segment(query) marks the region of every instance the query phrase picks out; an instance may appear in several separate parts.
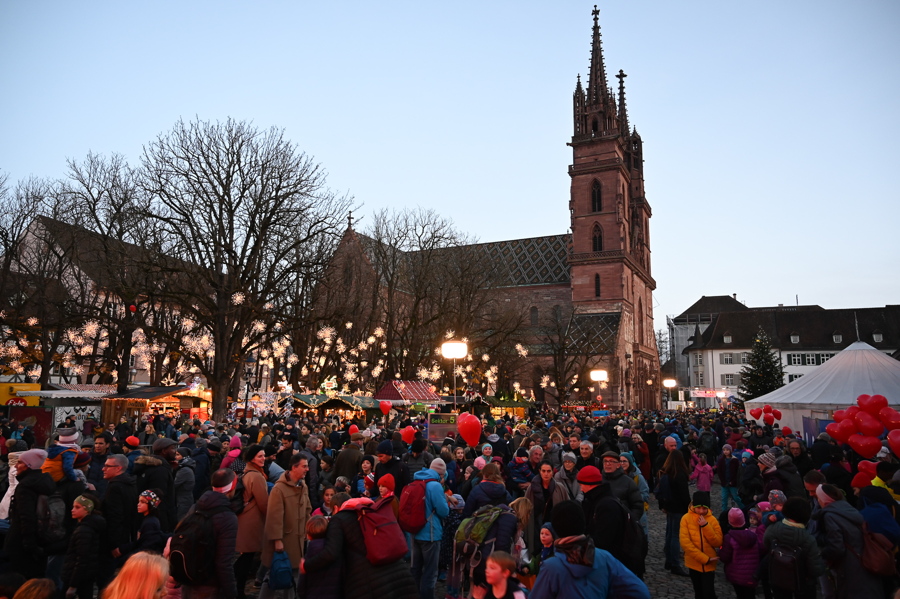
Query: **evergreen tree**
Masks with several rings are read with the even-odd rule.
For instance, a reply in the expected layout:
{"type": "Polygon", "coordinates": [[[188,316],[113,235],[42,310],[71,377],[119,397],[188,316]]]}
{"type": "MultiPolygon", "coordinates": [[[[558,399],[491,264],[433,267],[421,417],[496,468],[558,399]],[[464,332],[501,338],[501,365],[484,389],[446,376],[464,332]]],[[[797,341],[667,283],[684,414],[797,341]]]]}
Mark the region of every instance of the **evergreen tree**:
{"type": "Polygon", "coordinates": [[[738,392],[741,402],[757,398],[784,386],[784,371],[778,354],[774,352],[770,340],[761,327],[757,333],[750,354],[748,364],[743,367],[738,392]]]}

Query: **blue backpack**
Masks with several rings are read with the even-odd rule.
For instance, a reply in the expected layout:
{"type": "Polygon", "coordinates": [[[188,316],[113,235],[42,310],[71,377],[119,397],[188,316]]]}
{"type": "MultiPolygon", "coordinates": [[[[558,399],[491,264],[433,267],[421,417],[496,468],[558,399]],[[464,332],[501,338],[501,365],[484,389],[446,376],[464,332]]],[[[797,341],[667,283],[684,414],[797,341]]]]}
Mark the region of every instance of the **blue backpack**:
{"type": "Polygon", "coordinates": [[[293,587],[295,582],[294,579],[290,559],[286,551],[275,552],[273,556],[269,573],[268,586],[274,590],[289,589],[293,587]]]}

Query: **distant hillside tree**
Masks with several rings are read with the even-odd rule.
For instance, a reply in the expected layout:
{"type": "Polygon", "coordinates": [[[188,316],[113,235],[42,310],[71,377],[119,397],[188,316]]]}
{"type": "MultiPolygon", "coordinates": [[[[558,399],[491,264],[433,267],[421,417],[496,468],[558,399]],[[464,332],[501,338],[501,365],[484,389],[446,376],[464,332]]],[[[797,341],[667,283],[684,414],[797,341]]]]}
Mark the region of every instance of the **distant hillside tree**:
{"type": "Polygon", "coordinates": [[[748,364],[742,369],[738,395],[742,402],[757,398],[784,386],[784,371],[778,354],[774,349],[768,337],[763,330],[759,329],[750,352],[748,364]]]}

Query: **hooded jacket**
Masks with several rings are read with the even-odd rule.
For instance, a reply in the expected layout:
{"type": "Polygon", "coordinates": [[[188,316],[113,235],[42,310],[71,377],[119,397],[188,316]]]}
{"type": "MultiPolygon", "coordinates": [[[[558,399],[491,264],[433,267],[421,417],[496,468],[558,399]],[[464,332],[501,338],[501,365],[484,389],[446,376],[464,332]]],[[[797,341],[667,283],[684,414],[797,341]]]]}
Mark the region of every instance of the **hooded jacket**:
{"type": "Polygon", "coordinates": [[[214,527],[216,553],[215,558],[216,568],[215,587],[217,591],[214,596],[224,599],[234,599],[237,595],[237,590],[233,566],[233,561],[237,531],[237,517],[231,509],[221,510],[222,506],[230,508],[230,500],[225,494],[210,490],[203,494],[191,510],[198,509],[209,511],[217,508],[221,511],[212,515],[213,529],[214,527]]]}
{"type": "Polygon", "coordinates": [[[817,532],[817,541],[821,549],[821,556],[836,574],[836,597],[874,597],[882,594],[881,581],[878,577],[870,573],[862,566],[860,557],[863,550],[863,539],[862,526],[864,522],[863,516],[845,500],[839,500],[828,505],[815,515],[818,519],[817,532]]]}
{"type": "Polygon", "coordinates": [[[298,564],[304,556],[304,542],[306,538],[306,526],[312,510],[307,487],[303,480],[298,483],[290,479],[290,471],[286,471],[277,481],[268,496],[265,526],[265,542],[262,554],[263,565],[270,566],[274,552],[274,540],[281,540],[292,564],[298,564]]]}
{"type": "Polygon", "coordinates": [[[625,566],[606,551],[594,548],[594,558],[591,566],[569,563],[564,555],[558,554],[544,561],[529,597],[533,599],[551,599],[559,597],[589,599],[650,599],[650,594],[645,584],[625,566]]]}
{"type": "Polygon", "coordinates": [[[52,495],[55,491],[55,486],[51,477],[39,470],[28,469],[17,477],[17,483],[11,505],[9,516],[10,524],[4,544],[5,553],[10,556],[21,556],[23,549],[26,554],[32,554],[39,551],[39,545],[37,535],[38,526],[37,521],[37,500],[40,495],[52,495]]]}
{"type": "Polygon", "coordinates": [[[722,546],[723,536],[719,522],[710,512],[705,516],[706,524],[702,526],[698,523],[698,514],[693,512],[694,508],[692,504],[689,510],[681,519],[679,540],[681,547],[684,552],[685,565],[688,569],[700,572],[714,572],[716,568],[716,562],[710,562],[711,559],[717,557],[717,550],[722,546]]]}
{"type": "Polygon", "coordinates": [[[106,526],[106,522],[102,516],[92,513],[85,517],[75,529],[69,541],[61,576],[64,587],[82,588],[92,584],[95,580],[99,571],[100,558],[106,526]]]}
{"type": "Polygon", "coordinates": [[[796,527],[780,521],[766,529],[764,537],[764,547],[769,552],[775,544],[787,547],[796,547],[801,549],[801,557],[797,560],[801,565],[799,574],[802,580],[814,579],[825,573],[825,565],[821,557],[819,549],[814,539],[805,528],[796,527]]]}
{"type": "Polygon", "coordinates": [[[757,583],[756,573],[760,562],[761,546],[757,533],[748,529],[732,529],[725,535],[719,555],[724,565],[726,579],[734,585],[755,587],[757,583]]]}
{"type": "Polygon", "coordinates": [[[449,516],[449,506],[443,491],[439,475],[434,470],[424,469],[414,474],[414,481],[426,481],[425,500],[426,523],[424,527],[414,535],[414,540],[425,541],[442,541],[443,521],[449,516]]]}
{"type": "Polygon", "coordinates": [[[172,532],[177,524],[177,500],[174,489],[174,472],[172,466],[160,456],[156,455],[140,456],[135,463],[134,473],[136,478],[137,489],[139,493],[150,489],[158,489],[162,491],[161,501],[158,510],[158,515],[163,532],[172,532]]]}
{"type": "Polygon", "coordinates": [[[462,513],[464,518],[468,517],[478,509],[486,505],[493,505],[508,504],[512,501],[512,497],[506,489],[503,483],[483,480],[471,489],[462,513]]]}
{"type": "Polygon", "coordinates": [[[196,465],[195,461],[190,457],[184,457],[179,463],[174,478],[174,490],[176,498],[176,520],[179,521],[186,515],[191,506],[194,502],[193,491],[195,484],[194,470],[196,465]]]}

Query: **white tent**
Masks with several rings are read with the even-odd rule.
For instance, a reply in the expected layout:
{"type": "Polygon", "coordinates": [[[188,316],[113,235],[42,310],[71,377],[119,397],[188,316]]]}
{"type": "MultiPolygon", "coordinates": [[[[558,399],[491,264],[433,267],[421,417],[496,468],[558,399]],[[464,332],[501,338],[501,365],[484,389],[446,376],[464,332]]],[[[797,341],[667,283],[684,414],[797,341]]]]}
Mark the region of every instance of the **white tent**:
{"type": "Polygon", "coordinates": [[[747,418],[752,420],[748,410],[768,404],[782,412],[781,427],[788,426],[795,430],[802,430],[802,417],[831,419],[833,411],[855,405],[858,396],[864,394],[880,394],[888,399],[889,404],[896,407],[900,406],[900,362],[864,342],[855,342],[812,372],[770,393],[745,403],[747,418]]]}

